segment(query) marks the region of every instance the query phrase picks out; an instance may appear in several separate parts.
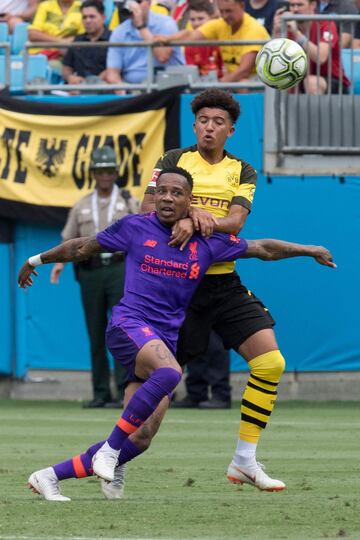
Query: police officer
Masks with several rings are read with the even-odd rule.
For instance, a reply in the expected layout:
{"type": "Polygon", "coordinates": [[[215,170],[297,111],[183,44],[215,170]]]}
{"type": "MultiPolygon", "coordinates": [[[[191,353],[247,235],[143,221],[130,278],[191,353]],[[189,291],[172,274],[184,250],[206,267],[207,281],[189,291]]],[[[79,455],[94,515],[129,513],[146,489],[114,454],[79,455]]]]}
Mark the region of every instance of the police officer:
{"type": "MultiPolygon", "coordinates": [[[[123,399],[124,391],[125,371],[119,362],[115,362],[115,380],[118,394],[116,400],[112,399],[110,387],[110,374],[109,363],[105,343],[105,332],[108,314],[114,304],[123,296],[124,267],[124,254],[119,252],[114,254],[102,253],[78,264],[75,269],[77,279],[80,285],[82,300],[91,349],[93,399],[82,406],[88,408],[119,407],[123,399]]],[[[119,189],[116,183],[118,176],[118,167],[114,150],[107,145],[92,151],[90,165],[91,171],[96,183],[94,192],[87,195],[80,199],[71,210],[64,228],[61,234],[64,241],[83,236],[92,236],[115,221],[130,213],[138,213],[139,204],[127,190],[119,189]]],[[[51,274],[51,283],[57,283],[64,266],[61,262],[53,266],[51,274]]]]}

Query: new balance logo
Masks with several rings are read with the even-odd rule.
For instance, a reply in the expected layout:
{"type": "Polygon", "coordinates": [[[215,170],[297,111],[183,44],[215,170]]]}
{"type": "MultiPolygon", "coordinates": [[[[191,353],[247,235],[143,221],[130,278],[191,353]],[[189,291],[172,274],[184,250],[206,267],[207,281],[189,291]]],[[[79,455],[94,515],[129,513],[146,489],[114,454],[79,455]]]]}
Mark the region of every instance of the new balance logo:
{"type": "Polygon", "coordinates": [[[152,248],[156,247],[157,243],[157,242],[158,241],[149,239],[144,242],[144,246],[150,247],[152,248]]]}

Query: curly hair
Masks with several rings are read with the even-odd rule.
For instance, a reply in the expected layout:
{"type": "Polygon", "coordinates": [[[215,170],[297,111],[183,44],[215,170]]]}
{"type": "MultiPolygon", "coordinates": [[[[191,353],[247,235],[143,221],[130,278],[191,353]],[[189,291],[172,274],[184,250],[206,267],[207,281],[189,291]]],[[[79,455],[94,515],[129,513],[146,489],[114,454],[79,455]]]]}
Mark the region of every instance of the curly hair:
{"type": "Polygon", "coordinates": [[[218,108],[223,109],[228,112],[228,113],[234,125],[235,124],[240,115],[240,107],[239,103],[235,100],[229,92],[223,90],[217,89],[210,89],[202,92],[195,97],[191,102],[192,112],[196,115],[199,110],[205,107],[212,108],[218,108]]]}
{"type": "Polygon", "coordinates": [[[176,166],[170,167],[162,169],[159,174],[157,178],[158,181],[159,179],[162,175],[171,173],[176,174],[185,178],[191,191],[192,191],[193,187],[193,178],[191,174],[185,169],[181,167],[176,166]]]}

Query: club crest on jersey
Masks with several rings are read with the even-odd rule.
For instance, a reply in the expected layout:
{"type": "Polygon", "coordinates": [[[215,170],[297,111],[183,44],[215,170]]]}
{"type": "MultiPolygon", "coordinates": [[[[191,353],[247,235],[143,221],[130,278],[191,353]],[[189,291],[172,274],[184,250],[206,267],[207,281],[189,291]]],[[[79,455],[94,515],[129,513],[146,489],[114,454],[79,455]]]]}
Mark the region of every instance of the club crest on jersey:
{"type": "Polygon", "coordinates": [[[323,32],[323,38],[325,42],[329,42],[328,43],[333,41],[333,34],[331,32],[327,31],[323,32]]]}
{"type": "Polygon", "coordinates": [[[141,329],[144,334],[149,337],[150,336],[154,335],[154,332],[148,327],[142,327],[141,329]]]}
{"type": "Polygon", "coordinates": [[[226,177],[226,181],[230,186],[235,187],[239,185],[239,177],[238,173],[228,173],[226,177]]]}
{"type": "Polygon", "coordinates": [[[195,240],[194,242],[190,242],[189,247],[190,254],[189,257],[190,260],[198,260],[198,255],[197,250],[198,244],[195,240]]]}

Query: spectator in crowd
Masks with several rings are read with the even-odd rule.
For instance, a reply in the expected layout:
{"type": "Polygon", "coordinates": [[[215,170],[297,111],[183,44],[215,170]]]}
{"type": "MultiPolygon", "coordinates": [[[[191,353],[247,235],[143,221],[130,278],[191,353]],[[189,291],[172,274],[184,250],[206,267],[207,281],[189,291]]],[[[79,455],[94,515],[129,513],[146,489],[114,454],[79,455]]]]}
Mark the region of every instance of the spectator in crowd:
{"type": "MultiPolygon", "coordinates": [[[[115,1],[115,8],[111,17],[109,25],[109,29],[112,31],[129,17],[130,13],[126,6],[128,5],[127,0],[115,1]]],[[[152,12],[164,15],[171,16],[176,4],[175,0],[160,0],[162,1],[151,3],[150,9],[152,12]]]]}
{"type": "MultiPolygon", "coordinates": [[[[318,4],[319,9],[318,10],[319,14],[356,15],[360,14],[358,10],[355,6],[352,0],[320,0],[318,4]]],[[[338,34],[341,36],[340,42],[341,48],[347,48],[351,47],[352,39],[355,37],[360,38],[360,25],[355,23],[347,22],[337,23],[338,34]]]]}
{"type": "MultiPolygon", "coordinates": [[[[150,10],[151,0],[131,0],[129,4],[131,15],[129,19],[122,23],[112,32],[110,42],[133,41],[139,41],[152,42],[155,34],[162,32],[166,35],[170,35],[177,31],[176,23],[171,17],[154,13],[150,10]]],[[[130,83],[140,83],[146,80],[148,67],[147,65],[148,53],[147,48],[141,47],[128,47],[118,48],[110,47],[108,52],[107,61],[106,82],[114,84],[123,82],[130,83]]],[[[179,48],[163,47],[153,48],[154,68],[163,68],[170,65],[179,65],[184,64],[183,54],[179,48]]]]}
{"type": "Polygon", "coordinates": [[[272,31],[273,20],[278,4],[277,0],[245,0],[245,11],[254,18],[261,24],[266,28],[267,32],[271,35],[272,31]]]}
{"type": "MultiPolygon", "coordinates": [[[[106,64],[107,48],[103,47],[96,48],[92,47],[90,48],[69,48],[63,60],[63,70],[62,75],[64,80],[70,84],[80,84],[86,82],[87,78],[90,78],[93,83],[96,76],[101,80],[106,69],[106,64]]],[[[110,38],[110,31],[105,27],[104,23],[105,19],[103,3],[99,0],[85,0],[81,7],[82,20],[85,28],[85,33],[76,36],[74,42],[107,42],[110,38]]]]}
{"type": "MultiPolygon", "coordinates": [[[[207,46],[203,47],[197,46],[189,46],[185,48],[185,59],[187,64],[198,66],[200,75],[203,76],[208,74],[211,69],[215,68],[219,79],[222,77],[223,64],[221,55],[220,48],[216,46],[207,46]]],[[[189,4],[189,21],[193,30],[195,30],[213,18],[215,13],[214,5],[208,0],[192,0],[189,4]]]]}
{"type": "Polygon", "coordinates": [[[181,400],[172,402],[172,407],[177,408],[223,409],[231,408],[230,364],[230,356],[229,352],[225,350],[222,341],[213,330],[210,335],[209,345],[206,354],[198,356],[195,361],[188,364],[186,369],[187,373],[185,381],[186,391],[186,396],[181,400]],[[211,391],[211,396],[209,400],[209,387],[211,391]]]}
{"type": "Polygon", "coordinates": [[[74,40],[75,36],[84,32],[80,8],[81,4],[80,0],[45,0],[38,5],[33,22],[29,27],[29,41],[40,41],[49,43],[49,49],[44,50],[36,49],[31,49],[31,53],[42,53],[47,55],[50,60],[59,60],[63,55],[60,49],[51,49],[51,43],[70,43],[74,40]]]}
{"type": "Polygon", "coordinates": [[[9,32],[12,33],[17,23],[19,23],[31,21],[35,13],[39,0],[1,0],[0,5],[0,22],[5,22],[8,24],[9,32]]]}
{"type": "MultiPolygon", "coordinates": [[[[84,403],[84,407],[94,408],[109,407],[119,407],[123,399],[125,379],[125,370],[119,363],[115,363],[115,380],[118,394],[116,402],[111,398],[109,365],[105,343],[105,332],[108,314],[111,309],[123,295],[123,286],[125,266],[123,253],[118,252],[114,254],[99,254],[76,266],[76,274],[80,285],[82,301],[91,349],[91,355],[93,398],[90,402],[84,403]]],[[[70,212],[65,226],[62,232],[63,241],[71,239],[95,234],[117,220],[128,214],[138,213],[138,205],[136,200],[132,198],[127,190],[120,190],[115,183],[118,177],[115,151],[107,145],[92,151],[90,166],[96,182],[95,191],[79,200],[70,212]]],[[[64,267],[64,263],[58,263],[53,266],[51,274],[51,283],[58,283],[59,277],[64,267]]]]}
{"type": "MultiPolygon", "coordinates": [[[[178,40],[269,40],[269,35],[265,28],[252,17],[245,12],[245,6],[243,0],[218,0],[217,5],[222,18],[209,21],[196,30],[190,31],[185,29],[178,32],[169,38],[165,36],[157,36],[157,39],[166,43],[178,40]]],[[[257,53],[260,49],[262,45],[240,45],[238,46],[220,46],[225,71],[221,81],[226,82],[245,82],[255,76],[255,61],[257,53]]]]}
{"type": "MultiPolygon", "coordinates": [[[[338,93],[342,86],[342,93],[348,93],[349,81],[345,75],[341,63],[339,38],[334,21],[302,22],[289,21],[287,24],[288,36],[302,46],[309,56],[309,66],[308,73],[303,82],[303,88],[306,93],[320,95],[327,93],[338,93]],[[319,61],[320,66],[316,65],[319,61]]],[[[316,0],[289,0],[289,12],[278,10],[274,18],[274,33],[275,37],[281,35],[281,16],[289,13],[293,14],[312,15],[316,13],[317,4],[316,0]]]]}

